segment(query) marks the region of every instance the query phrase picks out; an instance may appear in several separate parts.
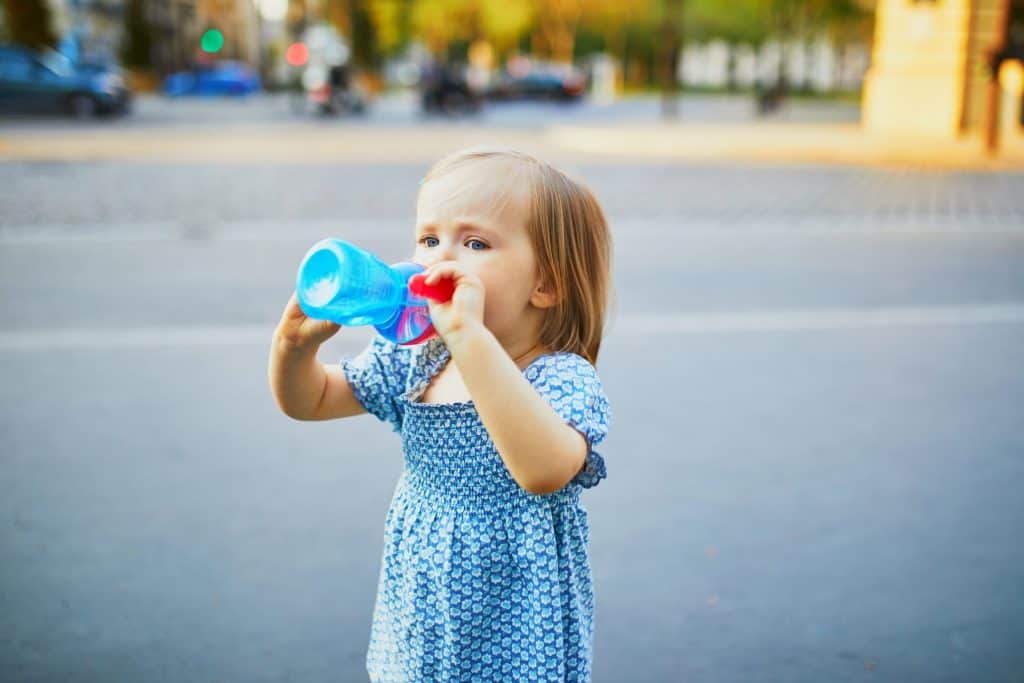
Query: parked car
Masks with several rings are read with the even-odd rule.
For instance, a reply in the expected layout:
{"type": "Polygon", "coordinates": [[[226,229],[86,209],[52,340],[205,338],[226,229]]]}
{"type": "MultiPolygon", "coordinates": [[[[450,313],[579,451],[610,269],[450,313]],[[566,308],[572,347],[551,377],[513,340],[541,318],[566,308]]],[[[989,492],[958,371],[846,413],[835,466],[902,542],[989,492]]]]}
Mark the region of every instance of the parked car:
{"type": "Polygon", "coordinates": [[[0,109],[21,113],[67,113],[79,118],[85,118],[100,114],[123,113],[130,109],[132,97],[118,66],[110,64],[76,64],[60,53],[52,50],[34,51],[17,45],[1,45],[0,50],[0,109]]]}
{"type": "Polygon", "coordinates": [[[466,76],[466,70],[463,65],[447,64],[429,64],[424,66],[420,78],[419,87],[422,113],[431,114],[435,113],[449,115],[472,114],[479,112],[482,105],[482,95],[471,86],[466,76]]]}
{"type": "Polygon", "coordinates": [[[567,101],[580,98],[586,92],[586,79],[582,72],[572,67],[557,67],[553,65],[530,65],[519,67],[505,68],[499,72],[487,91],[488,98],[495,100],[546,99],[567,101]]]}
{"type": "Polygon", "coordinates": [[[170,74],[163,80],[163,92],[170,96],[195,95],[203,96],[212,95],[248,95],[261,89],[259,74],[250,66],[242,62],[226,60],[205,64],[198,64],[191,69],[170,74]]]}

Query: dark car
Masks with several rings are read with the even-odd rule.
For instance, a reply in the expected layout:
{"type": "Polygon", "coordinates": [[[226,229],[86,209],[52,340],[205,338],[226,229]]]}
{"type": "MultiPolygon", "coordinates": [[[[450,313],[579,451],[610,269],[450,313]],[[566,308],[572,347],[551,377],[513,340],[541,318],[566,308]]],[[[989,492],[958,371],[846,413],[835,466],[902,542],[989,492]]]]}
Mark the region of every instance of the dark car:
{"type": "Polygon", "coordinates": [[[580,98],[586,91],[586,79],[582,73],[573,68],[559,68],[539,66],[533,66],[525,68],[501,71],[488,89],[488,98],[496,100],[543,99],[568,101],[580,98]]]}
{"type": "Polygon", "coordinates": [[[122,75],[116,66],[99,64],[77,65],[60,53],[50,50],[36,52],[19,46],[1,45],[0,50],[0,109],[11,112],[30,113],[59,112],[83,118],[98,114],[121,113],[130,109],[131,93],[126,86],[122,75]]]}
{"type": "Polygon", "coordinates": [[[164,93],[170,96],[191,95],[248,95],[261,89],[260,77],[254,69],[245,63],[234,61],[220,61],[209,64],[199,64],[189,70],[171,74],[164,79],[163,86],[164,93]]]}
{"type": "Polygon", "coordinates": [[[429,64],[422,69],[419,85],[422,111],[426,113],[435,113],[451,115],[466,114],[473,114],[481,110],[482,96],[470,86],[464,66],[452,64],[429,64]]]}

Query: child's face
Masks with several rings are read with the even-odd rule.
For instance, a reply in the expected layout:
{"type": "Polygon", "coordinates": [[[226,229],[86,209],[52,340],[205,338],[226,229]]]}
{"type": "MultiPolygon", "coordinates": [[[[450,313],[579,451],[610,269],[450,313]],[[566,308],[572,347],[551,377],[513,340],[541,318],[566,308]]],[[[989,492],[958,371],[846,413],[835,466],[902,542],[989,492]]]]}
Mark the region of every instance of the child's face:
{"type": "Polygon", "coordinates": [[[538,274],[534,253],[527,232],[529,193],[528,187],[510,188],[502,186],[502,178],[508,178],[509,162],[492,161],[452,171],[426,182],[421,188],[417,208],[416,247],[413,261],[428,267],[440,261],[455,261],[482,280],[485,288],[484,325],[501,340],[521,337],[530,327],[539,325],[539,308],[545,305],[544,295],[537,292],[538,274]],[[512,193],[503,206],[495,206],[496,200],[504,192],[512,193]]]}

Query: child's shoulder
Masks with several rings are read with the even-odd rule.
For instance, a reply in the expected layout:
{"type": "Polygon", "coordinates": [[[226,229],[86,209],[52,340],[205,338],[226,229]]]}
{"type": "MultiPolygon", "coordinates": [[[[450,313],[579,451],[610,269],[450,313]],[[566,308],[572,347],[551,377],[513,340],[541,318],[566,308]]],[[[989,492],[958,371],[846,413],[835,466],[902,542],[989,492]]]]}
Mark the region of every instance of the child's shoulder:
{"type": "Polygon", "coordinates": [[[576,353],[568,351],[555,351],[537,356],[525,370],[526,378],[533,383],[549,383],[557,385],[587,384],[593,383],[600,387],[600,379],[596,369],[588,359],[576,353]]]}
{"type": "Polygon", "coordinates": [[[596,443],[605,434],[612,419],[611,406],[595,367],[588,359],[576,353],[561,351],[539,357],[526,369],[526,376],[536,390],[561,416],[587,436],[591,443],[596,443]]]}

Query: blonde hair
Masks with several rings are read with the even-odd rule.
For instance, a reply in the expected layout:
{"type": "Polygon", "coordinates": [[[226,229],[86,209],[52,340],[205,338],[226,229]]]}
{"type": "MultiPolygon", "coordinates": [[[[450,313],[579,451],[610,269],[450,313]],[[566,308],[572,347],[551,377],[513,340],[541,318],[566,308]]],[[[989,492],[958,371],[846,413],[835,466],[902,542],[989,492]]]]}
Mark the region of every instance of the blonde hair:
{"type": "Polygon", "coordinates": [[[596,365],[602,340],[607,304],[612,293],[610,280],[612,239],[603,211],[588,187],[549,164],[517,150],[498,147],[474,147],[453,153],[436,162],[424,177],[421,184],[470,164],[485,161],[511,161],[517,172],[509,174],[505,192],[494,198],[496,206],[506,204],[518,185],[525,179],[528,184],[530,199],[527,230],[544,286],[555,293],[557,304],[546,309],[539,335],[539,342],[552,350],[574,352],[596,365]]]}

